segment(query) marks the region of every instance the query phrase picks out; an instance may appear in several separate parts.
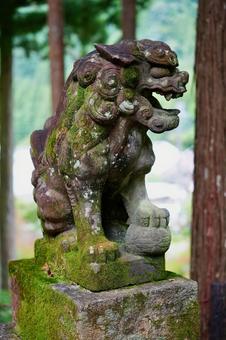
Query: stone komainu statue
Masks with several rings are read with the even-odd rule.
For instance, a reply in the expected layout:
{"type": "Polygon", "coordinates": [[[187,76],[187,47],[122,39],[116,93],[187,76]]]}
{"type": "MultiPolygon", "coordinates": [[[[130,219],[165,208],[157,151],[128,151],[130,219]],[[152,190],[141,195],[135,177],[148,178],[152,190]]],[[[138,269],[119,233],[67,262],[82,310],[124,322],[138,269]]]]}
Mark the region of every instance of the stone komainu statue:
{"type": "Polygon", "coordinates": [[[179,122],[177,109],[163,109],[153,93],[161,94],[168,100],[181,97],[186,90],[185,86],[188,81],[188,73],[178,71],[177,56],[166,43],[144,39],[139,41],[126,41],[113,45],[95,45],[96,50],[75,62],[73,69],[67,81],[60,100],[56,114],[47,120],[43,129],[33,132],[31,139],[31,154],[35,169],[32,178],[34,189],[34,198],[38,208],[38,216],[41,221],[44,235],[55,237],[59,234],[72,229],[76,229],[78,247],[84,247],[91,257],[91,262],[98,262],[98,256],[103,253],[111,259],[119,257],[119,244],[123,244],[128,253],[144,256],[157,256],[165,253],[170,243],[170,233],[168,228],[169,214],[167,210],[158,208],[150,202],[145,187],[145,175],[150,171],[155,159],[151,142],[147,135],[148,130],[159,133],[176,128],[179,122]]]}

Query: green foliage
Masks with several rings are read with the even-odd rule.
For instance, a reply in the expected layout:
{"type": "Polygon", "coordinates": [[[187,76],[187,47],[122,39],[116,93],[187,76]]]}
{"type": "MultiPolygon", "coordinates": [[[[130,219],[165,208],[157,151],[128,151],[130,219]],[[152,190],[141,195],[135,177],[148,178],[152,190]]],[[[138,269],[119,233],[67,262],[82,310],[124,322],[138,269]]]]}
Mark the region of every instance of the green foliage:
{"type": "Polygon", "coordinates": [[[48,71],[48,63],[40,59],[36,54],[32,53],[29,59],[24,58],[22,51],[17,48],[14,52],[14,80],[15,78],[13,96],[14,106],[14,140],[16,144],[26,138],[28,139],[31,132],[35,129],[40,129],[43,125],[45,120],[51,111],[50,106],[50,93],[48,71]]]}
{"type": "Polygon", "coordinates": [[[17,212],[19,213],[21,218],[28,224],[29,224],[36,229],[40,230],[40,223],[37,217],[37,207],[35,203],[34,202],[30,203],[24,201],[16,200],[15,204],[17,212]]]}
{"type": "Polygon", "coordinates": [[[0,290],[0,323],[5,323],[10,322],[12,318],[11,303],[11,297],[9,292],[5,290],[0,290]]]}

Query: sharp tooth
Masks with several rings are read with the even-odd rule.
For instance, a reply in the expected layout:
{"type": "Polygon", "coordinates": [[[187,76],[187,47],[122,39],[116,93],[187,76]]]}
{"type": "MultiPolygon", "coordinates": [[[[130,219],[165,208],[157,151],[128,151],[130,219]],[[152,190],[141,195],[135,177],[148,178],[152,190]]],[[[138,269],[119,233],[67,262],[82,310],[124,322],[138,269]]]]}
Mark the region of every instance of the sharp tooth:
{"type": "Polygon", "coordinates": [[[165,98],[168,102],[172,97],[172,94],[166,94],[165,97],[165,98]]]}

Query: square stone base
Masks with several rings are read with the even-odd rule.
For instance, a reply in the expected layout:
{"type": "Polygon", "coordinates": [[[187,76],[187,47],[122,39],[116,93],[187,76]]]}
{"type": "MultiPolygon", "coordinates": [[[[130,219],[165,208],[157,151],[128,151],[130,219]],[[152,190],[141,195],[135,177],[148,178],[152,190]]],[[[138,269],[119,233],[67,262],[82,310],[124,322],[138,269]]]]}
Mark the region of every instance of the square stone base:
{"type": "Polygon", "coordinates": [[[22,340],[48,339],[55,340],[61,339],[98,340],[170,340],[199,339],[199,311],[197,301],[197,284],[193,281],[178,277],[166,280],[102,292],[91,292],[77,285],[62,283],[59,278],[52,277],[45,269],[41,270],[32,260],[13,261],[10,265],[10,271],[13,299],[14,319],[16,323],[16,331],[22,340]]]}

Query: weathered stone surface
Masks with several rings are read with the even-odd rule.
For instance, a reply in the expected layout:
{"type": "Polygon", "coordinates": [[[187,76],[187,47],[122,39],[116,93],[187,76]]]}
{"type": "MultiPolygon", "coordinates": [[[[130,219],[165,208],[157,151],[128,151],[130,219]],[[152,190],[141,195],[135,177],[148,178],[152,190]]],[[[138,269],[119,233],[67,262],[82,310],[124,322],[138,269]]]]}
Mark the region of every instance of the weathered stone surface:
{"type": "Polygon", "coordinates": [[[150,283],[130,288],[113,290],[106,292],[95,293],[82,289],[78,286],[71,286],[58,284],[53,288],[71,297],[77,308],[77,331],[78,339],[90,339],[139,340],[149,339],[158,340],[169,340],[198,339],[199,329],[199,320],[197,302],[197,287],[196,282],[180,278],[154,283],[150,283]]]}
{"type": "Polygon", "coordinates": [[[63,283],[61,278],[53,276],[44,266],[42,270],[31,260],[11,262],[10,273],[12,282],[14,313],[17,334],[24,340],[38,339],[57,340],[85,340],[101,339],[112,340],[181,340],[186,339],[193,340],[198,339],[199,327],[199,322],[197,298],[197,286],[195,282],[187,279],[176,277],[167,280],[139,285],[120,289],[101,292],[92,292],[73,284],[63,283]]]}
{"type": "Polygon", "coordinates": [[[14,331],[13,324],[9,323],[10,324],[0,324],[0,339],[3,340],[15,340],[20,338],[14,333],[14,331]]]}

